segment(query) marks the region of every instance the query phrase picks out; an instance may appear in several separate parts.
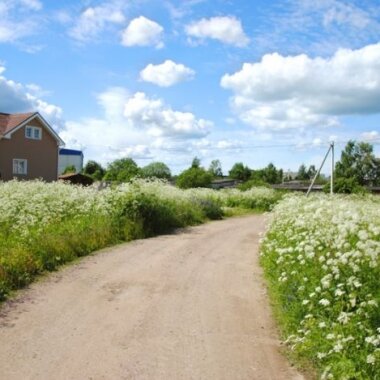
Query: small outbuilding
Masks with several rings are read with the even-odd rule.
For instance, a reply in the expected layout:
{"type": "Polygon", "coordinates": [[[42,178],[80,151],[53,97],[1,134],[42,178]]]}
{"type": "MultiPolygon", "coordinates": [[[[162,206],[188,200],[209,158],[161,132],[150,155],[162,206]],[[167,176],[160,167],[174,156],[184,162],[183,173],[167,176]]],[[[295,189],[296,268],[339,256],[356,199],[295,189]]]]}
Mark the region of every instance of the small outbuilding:
{"type": "Polygon", "coordinates": [[[67,174],[61,175],[58,177],[60,181],[61,180],[69,182],[72,184],[76,184],[85,186],[89,186],[93,184],[94,180],[90,177],[86,175],[79,173],[69,173],[67,174]]]}
{"type": "Polygon", "coordinates": [[[58,174],[61,175],[65,170],[68,166],[74,166],[78,174],[83,168],[83,152],[79,150],[78,150],[62,148],[59,150],[58,167],[58,174]]]}

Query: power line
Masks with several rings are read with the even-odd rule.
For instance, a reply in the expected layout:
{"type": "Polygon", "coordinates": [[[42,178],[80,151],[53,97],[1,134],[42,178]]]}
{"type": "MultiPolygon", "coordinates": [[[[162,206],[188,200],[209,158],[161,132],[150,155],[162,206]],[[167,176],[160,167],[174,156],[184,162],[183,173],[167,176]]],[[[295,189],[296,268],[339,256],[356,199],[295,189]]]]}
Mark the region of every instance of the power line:
{"type": "MultiPolygon", "coordinates": [[[[211,146],[197,147],[195,146],[191,148],[205,149],[228,150],[234,150],[257,149],[265,149],[288,148],[296,148],[300,149],[307,148],[323,148],[330,145],[332,142],[324,143],[307,142],[305,143],[299,143],[277,144],[248,145],[238,146],[229,146],[221,147],[215,146],[209,145],[211,146]]],[[[158,148],[149,148],[152,149],[158,149],[169,152],[178,152],[185,151],[186,148],[182,149],[179,147],[162,147],[158,148]]],[[[86,144],[86,147],[98,147],[119,150],[118,148],[114,148],[109,145],[93,144],[86,144]]],[[[372,145],[380,145],[380,138],[375,139],[363,141],[372,145]]],[[[341,141],[337,140],[333,142],[336,145],[345,145],[351,141],[358,141],[355,139],[349,139],[351,140],[341,141]]]]}

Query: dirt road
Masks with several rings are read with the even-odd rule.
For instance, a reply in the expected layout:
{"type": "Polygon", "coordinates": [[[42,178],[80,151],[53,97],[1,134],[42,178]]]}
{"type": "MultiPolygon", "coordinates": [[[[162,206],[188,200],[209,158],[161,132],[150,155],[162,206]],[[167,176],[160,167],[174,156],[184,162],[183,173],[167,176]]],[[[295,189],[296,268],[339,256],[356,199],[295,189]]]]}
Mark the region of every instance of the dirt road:
{"type": "Polygon", "coordinates": [[[0,378],[5,380],[48,379],[167,379],[171,380],[184,379],[209,380],[230,379],[302,379],[279,353],[279,344],[269,310],[268,302],[258,261],[258,233],[264,229],[264,216],[250,216],[211,223],[173,234],[134,242],[109,249],[51,275],[22,292],[15,302],[5,305],[0,312],[0,378]]]}

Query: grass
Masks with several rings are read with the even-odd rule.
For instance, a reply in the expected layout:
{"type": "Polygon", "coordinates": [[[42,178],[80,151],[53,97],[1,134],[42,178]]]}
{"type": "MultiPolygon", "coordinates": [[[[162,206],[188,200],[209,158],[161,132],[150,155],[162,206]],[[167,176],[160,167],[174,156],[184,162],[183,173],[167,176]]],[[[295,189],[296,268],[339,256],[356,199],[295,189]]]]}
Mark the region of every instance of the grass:
{"type": "Polygon", "coordinates": [[[242,213],[246,210],[269,210],[278,200],[278,194],[270,189],[258,189],[247,192],[235,191],[218,191],[207,189],[180,190],[161,181],[137,181],[101,191],[60,183],[45,183],[40,181],[22,182],[13,181],[0,184],[0,301],[6,299],[13,291],[30,283],[39,274],[56,269],[63,264],[102,248],[125,241],[152,236],[168,232],[176,228],[199,224],[209,220],[214,220],[236,213],[242,213]]]}

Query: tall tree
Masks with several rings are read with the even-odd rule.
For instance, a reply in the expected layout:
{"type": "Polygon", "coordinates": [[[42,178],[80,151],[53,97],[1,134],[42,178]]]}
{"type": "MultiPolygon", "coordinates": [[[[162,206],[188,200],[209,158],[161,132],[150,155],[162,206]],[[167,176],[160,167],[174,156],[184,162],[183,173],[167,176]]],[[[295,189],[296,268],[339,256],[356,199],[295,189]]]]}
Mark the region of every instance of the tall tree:
{"type": "Polygon", "coordinates": [[[194,168],[199,168],[201,163],[201,161],[198,157],[194,157],[192,161],[191,167],[194,168]]]}
{"type": "Polygon", "coordinates": [[[349,141],[342,152],[340,161],[337,162],[335,167],[336,171],[336,178],[353,178],[360,185],[380,185],[380,159],[376,158],[373,152],[373,147],[370,143],[349,141]]]}
{"type": "Polygon", "coordinates": [[[169,180],[171,177],[171,172],[169,168],[165,163],[161,162],[152,162],[146,166],[141,169],[141,173],[143,177],[148,178],[156,178],[165,179],[169,180]]]}
{"type": "Polygon", "coordinates": [[[229,175],[231,178],[243,181],[247,181],[250,178],[251,174],[251,170],[241,162],[237,162],[239,163],[235,163],[229,172],[229,175]]]}
{"type": "Polygon", "coordinates": [[[139,169],[137,165],[133,159],[129,158],[125,158],[121,159],[118,159],[110,163],[108,166],[106,174],[104,178],[106,180],[121,182],[127,182],[139,175],[139,169]]]}
{"type": "Polygon", "coordinates": [[[105,169],[97,162],[93,160],[89,160],[83,169],[83,173],[90,176],[91,177],[96,180],[100,180],[104,177],[105,171],[105,169]]]}
{"type": "Polygon", "coordinates": [[[282,181],[283,174],[282,170],[277,170],[273,163],[269,163],[267,167],[262,170],[262,180],[267,183],[271,184],[275,184],[283,182],[282,181]]]}
{"type": "Polygon", "coordinates": [[[212,160],[211,162],[208,170],[213,177],[222,177],[223,175],[222,168],[220,160],[216,159],[217,160],[212,160]]]}
{"type": "Polygon", "coordinates": [[[303,164],[302,163],[298,170],[298,172],[296,178],[298,180],[309,180],[310,177],[309,176],[305,165],[303,164]]]}
{"type": "Polygon", "coordinates": [[[315,175],[317,172],[317,171],[314,165],[310,165],[307,171],[307,176],[308,174],[309,179],[313,179],[315,175]]]}

